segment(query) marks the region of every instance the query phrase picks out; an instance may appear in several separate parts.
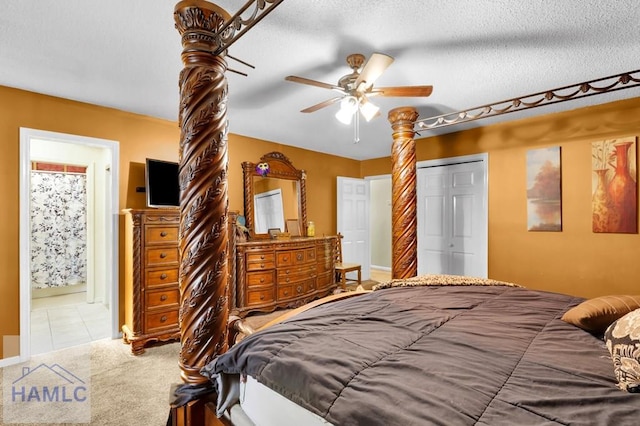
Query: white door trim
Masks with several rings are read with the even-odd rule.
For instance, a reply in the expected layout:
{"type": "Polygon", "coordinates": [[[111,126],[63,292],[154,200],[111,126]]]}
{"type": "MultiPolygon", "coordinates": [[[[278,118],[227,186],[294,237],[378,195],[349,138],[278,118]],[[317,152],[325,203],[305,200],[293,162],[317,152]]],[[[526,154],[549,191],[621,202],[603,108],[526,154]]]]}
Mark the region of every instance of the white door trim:
{"type": "Polygon", "coordinates": [[[111,262],[110,279],[111,285],[109,289],[110,297],[109,304],[111,320],[111,337],[116,338],[120,335],[119,326],[119,275],[118,271],[119,219],[119,143],[115,141],[20,127],[20,193],[19,202],[20,214],[19,218],[20,289],[20,355],[17,362],[24,362],[30,358],[30,325],[31,303],[30,250],[30,186],[30,145],[31,139],[45,139],[74,144],[94,146],[107,149],[111,152],[110,167],[110,201],[109,211],[105,212],[106,216],[112,218],[107,223],[111,228],[106,235],[111,235],[110,264],[111,262]]]}

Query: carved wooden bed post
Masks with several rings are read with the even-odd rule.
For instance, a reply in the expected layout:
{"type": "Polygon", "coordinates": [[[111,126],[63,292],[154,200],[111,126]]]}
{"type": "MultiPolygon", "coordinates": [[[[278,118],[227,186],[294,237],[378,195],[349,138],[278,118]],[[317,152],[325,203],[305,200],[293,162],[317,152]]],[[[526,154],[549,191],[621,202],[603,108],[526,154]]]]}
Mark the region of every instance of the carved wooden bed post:
{"type": "Polygon", "coordinates": [[[400,107],[389,111],[388,118],[393,128],[392,162],[392,278],[409,278],[417,275],[417,234],[416,163],[414,122],[419,117],[416,109],[412,107],[400,107]]]}
{"type": "Polygon", "coordinates": [[[179,275],[181,348],[179,362],[183,384],[174,388],[170,418],[173,425],[223,424],[215,417],[215,403],[212,410],[205,409],[215,398],[212,383],[199,372],[201,368],[228,349],[229,286],[229,244],[227,116],[227,64],[225,60],[228,47],[284,0],[249,0],[233,17],[217,5],[204,0],[184,0],[176,4],[174,11],[175,25],[182,39],[183,50],[181,56],[184,66],[179,79],[180,94],[179,123],[181,130],[179,153],[180,205],[180,271],[179,275]],[[239,16],[253,4],[255,9],[246,20],[239,16]]]}
{"type": "MultiPolygon", "coordinates": [[[[180,271],[179,276],[181,349],[179,359],[182,381],[196,389],[200,386],[206,389],[210,386],[208,379],[199,374],[199,370],[215,357],[227,350],[227,325],[229,310],[227,295],[228,275],[228,178],[226,98],[227,94],[226,64],[224,54],[214,55],[217,45],[214,35],[231,16],[214,4],[200,0],[187,0],[176,4],[174,12],[176,27],[182,37],[182,59],[184,66],[179,79],[180,94],[179,123],[181,130],[179,153],[180,201],[180,271]]],[[[172,409],[173,424],[204,424],[204,406],[208,398],[200,398],[172,409]]]]}
{"type": "Polygon", "coordinates": [[[227,96],[226,63],[222,56],[212,56],[216,46],[213,35],[230,17],[224,10],[208,2],[194,0],[177,3],[175,10],[176,27],[182,36],[184,68],[180,75],[180,98],[179,123],[181,130],[179,159],[180,163],[180,271],[179,278],[181,302],[180,313],[181,347],[179,362],[183,381],[192,385],[208,381],[198,371],[215,356],[225,351],[228,310],[226,290],[228,282],[228,244],[227,131],[226,100],[227,96]]]}

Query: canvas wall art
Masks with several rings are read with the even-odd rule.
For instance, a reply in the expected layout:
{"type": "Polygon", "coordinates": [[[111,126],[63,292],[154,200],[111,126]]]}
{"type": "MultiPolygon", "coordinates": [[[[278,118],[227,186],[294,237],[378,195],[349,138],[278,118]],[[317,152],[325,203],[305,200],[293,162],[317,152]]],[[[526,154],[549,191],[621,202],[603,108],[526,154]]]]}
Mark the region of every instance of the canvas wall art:
{"type": "Polygon", "coordinates": [[[592,143],[592,230],[596,233],[637,233],[637,179],[636,156],[636,137],[628,137],[619,139],[605,140],[592,143]]]}
{"type": "Polygon", "coordinates": [[[559,146],[527,151],[527,205],[528,231],[546,231],[557,232],[562,231],[561,175],[561,151],[559,146]]]}

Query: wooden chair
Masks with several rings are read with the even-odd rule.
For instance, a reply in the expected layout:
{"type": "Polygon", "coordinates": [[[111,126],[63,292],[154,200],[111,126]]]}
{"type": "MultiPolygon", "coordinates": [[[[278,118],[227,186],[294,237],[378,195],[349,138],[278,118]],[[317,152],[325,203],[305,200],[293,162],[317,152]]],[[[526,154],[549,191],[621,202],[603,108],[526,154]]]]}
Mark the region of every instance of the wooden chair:
{"type": "Polygon", "coordinates": [[[361,265],[356,263],[344,263],[342,257],[342,241],[343,235],[338,232],[335,254],[336,252],[335,264],[336,282],[339,283],[343,290],[346,290],[346,286],[347,282],[361,284],[361,265]],[[347,272],[357,272],[357,280],[347,279],[347,272]]]}

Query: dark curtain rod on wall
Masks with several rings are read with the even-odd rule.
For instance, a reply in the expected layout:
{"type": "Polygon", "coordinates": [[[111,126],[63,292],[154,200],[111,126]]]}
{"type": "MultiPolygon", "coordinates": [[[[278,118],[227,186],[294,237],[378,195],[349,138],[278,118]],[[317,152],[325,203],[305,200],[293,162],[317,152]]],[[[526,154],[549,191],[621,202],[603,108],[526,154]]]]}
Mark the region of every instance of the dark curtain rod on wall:
{"type": "Polygon", "coordinates": [[[414,122],[418,129],[434,129],[485,118],[557,103],[634,87],[640,86],[640,69],[622,74],[602,78],[519,97],[455,112],[448,113],[419,120],[414,122]],[[606,82],[606,86],[600,87],[593,86],[593,83],[606,82]]]}

